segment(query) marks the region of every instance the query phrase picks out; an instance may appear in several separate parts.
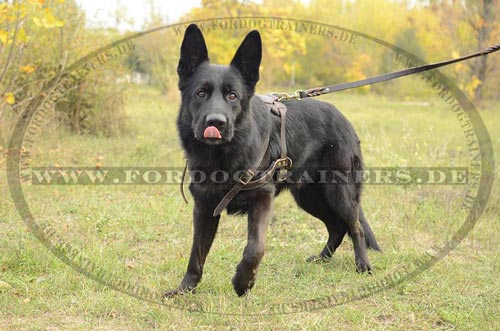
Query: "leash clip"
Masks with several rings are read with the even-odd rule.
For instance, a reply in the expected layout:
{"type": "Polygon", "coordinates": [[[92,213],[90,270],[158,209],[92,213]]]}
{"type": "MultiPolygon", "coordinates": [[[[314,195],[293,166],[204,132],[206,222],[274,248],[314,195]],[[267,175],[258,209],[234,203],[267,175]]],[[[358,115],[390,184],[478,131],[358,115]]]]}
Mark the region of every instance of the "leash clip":
{"type": "Polygon", "coordinates": [[[272,95],[276,97],[278,102],[282,101],[283,100],[289,100],[293,99],[297,100],[301,100],[302,98],[301,96],[304,91],[302,90],[297,90],[292,94],[291,94],[284,92],[277,92],[271,93],[272,95]]]}

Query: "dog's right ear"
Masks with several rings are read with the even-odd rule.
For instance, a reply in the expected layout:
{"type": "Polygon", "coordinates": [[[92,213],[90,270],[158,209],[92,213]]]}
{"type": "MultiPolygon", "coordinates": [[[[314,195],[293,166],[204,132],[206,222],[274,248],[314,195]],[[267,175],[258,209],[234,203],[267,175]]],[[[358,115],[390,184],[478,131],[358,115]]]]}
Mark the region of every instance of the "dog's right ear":
{"type": "Polygon", "coordinates": [[[205,41],[201,31],[196,24],[190,24],[186,30],[183,41],[181,46],[179,63],[177,69],[180,81],[181,82],[189,78],[202,63],[209,60],[208,53],[205,41]]]}

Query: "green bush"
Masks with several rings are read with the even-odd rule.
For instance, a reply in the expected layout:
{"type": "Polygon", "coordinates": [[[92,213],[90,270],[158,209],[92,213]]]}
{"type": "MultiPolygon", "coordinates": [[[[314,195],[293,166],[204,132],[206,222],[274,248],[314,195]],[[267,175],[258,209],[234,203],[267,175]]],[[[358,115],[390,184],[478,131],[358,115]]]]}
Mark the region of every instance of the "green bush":
{"type": "MultiPolygon", "coordinates": [[[[52,1],[20,1],[12,4],[0,2],[0,144],[5,144],[14,124],[27,105],[45,89],[47,85],[57,79],[70,65],[89,53],[119,37],[118,32],[112,31],[89,29],[85,27],[85,15],[73,0],[56,0],[52,1]]],[[[106,136],[116,135],[125,128],[126,118],[123,110],[126,99],[127,82],[125,69],[122,64],[126,59],[116,59],[95,70],[61,96],[54,106],[57,122],[78,134],[92,134],[106,136]]]]}

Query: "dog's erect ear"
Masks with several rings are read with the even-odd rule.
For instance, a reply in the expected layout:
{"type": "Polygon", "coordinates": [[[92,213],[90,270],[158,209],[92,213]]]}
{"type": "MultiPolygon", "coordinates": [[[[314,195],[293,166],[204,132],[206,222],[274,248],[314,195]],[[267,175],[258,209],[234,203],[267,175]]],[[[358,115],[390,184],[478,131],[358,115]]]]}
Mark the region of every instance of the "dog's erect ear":
{"type": "Polygon", "coordinates": [[[177,68],[177,72],[181,81],[187,79],[193,74],[200,64],[206,61],[209,61],[207,49],[205,41],[201,31],[196,24],[192,24],[186,29],[180,52],[180,60],[177,68]]]}
{"type": "Polygon", "coordinates": [[[253,90],[259,79],[259,70],[262,54],[262,44],[260,35],[258,31],[254,30],[247,34],[245,38],[239,47],[231,63],[231,66],[235,67],[241,74],[251,89],[253,90]]]}

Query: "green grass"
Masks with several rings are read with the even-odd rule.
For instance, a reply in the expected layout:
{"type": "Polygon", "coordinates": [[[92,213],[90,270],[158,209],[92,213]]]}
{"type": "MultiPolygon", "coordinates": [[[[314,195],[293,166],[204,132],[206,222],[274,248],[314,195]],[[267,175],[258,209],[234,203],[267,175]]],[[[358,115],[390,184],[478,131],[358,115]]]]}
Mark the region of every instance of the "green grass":
{"type": "MultiPolygon", "coordinates": [[[[411,268],[432,246],[445,243],[463,223],[466,213],[460,209],[464,190],[463,186],[366,186],[363,203],[366,214],[384,253],[369,252],[375,275],[361,276],[355,273],[351,242],[347,238],[329,264],[307,264],[304,258],[320,251],[326,239],[326,232],[321,222],[298,209],[288,192],[277,198],[274,215],[268,233],[267,249],[255,287],[247,298],[238,298],[229,283],[246,243],[246,220],[242,217],[223,217],[216,240],[207,261],[204,277],[195,295],[187,295],[168,302],[169,307],[142,301],[103,286],[79,273],[59,260],[38,241],[20,218],[9,195],[4,169],[0,172],[0,217],[2,232],[0,239],[0,329],[29,330],[180,330],[201,329],[325,330],[390,329],[490,330],[499,329],[500,291],[499,225],[500,203],[498,182],[494,186],[487,210],[475,227],[457,248],[430,269],[397,287],[341,306],[283,315],[268,315],[273,305],[333,296],[338,292],[368,286],[405,267],[411,268]],[[212,313],[189,312],[201,308],[212,313]]],[[[176,185],[140,186],[24,186],[26,199],[37,222],[49,225],[57,235],[109,274],[158,292],[177,286],[185,270],[191,243],[191,205],[184,205],[176,185]]],[[[454,116],[440,99],[432,99],[430,105],[415,104],[378,97],[342,94],[327,99],[336,104],[354,125],[361,139],[366,166],[468,166],[468,152],[463,134],[454,116]]],[[[178,100],[168,100],[153,90],[141,89],[133,92],[127,111],[129,118],[129,132],[118,138],[99,138],[72,135],[49,124],[33,148],[33,166],[96,166],[183,166],[183,158],[175,127],[178,100]]],[[[497,103],[480,112],[492,136],[496,156],[500,154],[500,114],[497,103]]]]}

